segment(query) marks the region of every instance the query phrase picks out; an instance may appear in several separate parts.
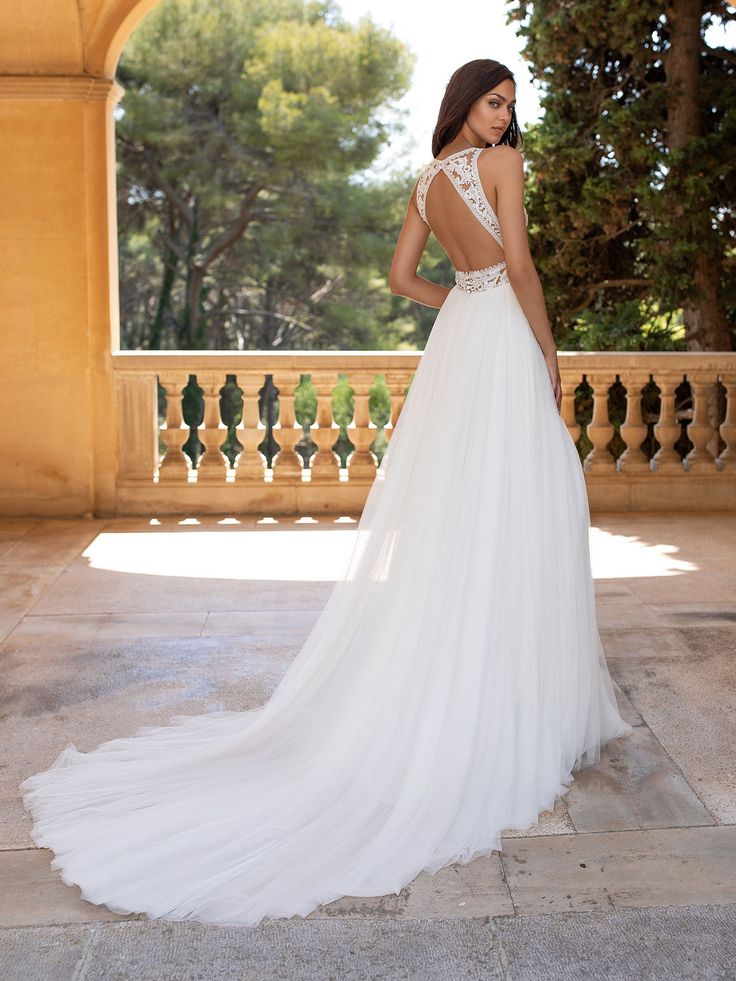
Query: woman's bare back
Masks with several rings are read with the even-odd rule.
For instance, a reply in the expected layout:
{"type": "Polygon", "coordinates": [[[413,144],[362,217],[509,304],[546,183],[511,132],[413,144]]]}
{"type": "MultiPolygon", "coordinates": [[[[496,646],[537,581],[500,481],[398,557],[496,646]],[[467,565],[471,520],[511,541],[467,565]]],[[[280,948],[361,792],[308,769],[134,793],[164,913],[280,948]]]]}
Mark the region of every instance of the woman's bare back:
{"type": "Polygon", "coordinates": [[[497,148],[493,147],[484,148],[471,147],[431,161],[421,174],[415,187],[413,200],[421,217],[431,229],[457,270],[475,270],[497,265],[505,260],[500,225],[496,214],[497,194],[493,162],[488,156],[497,148]]]}

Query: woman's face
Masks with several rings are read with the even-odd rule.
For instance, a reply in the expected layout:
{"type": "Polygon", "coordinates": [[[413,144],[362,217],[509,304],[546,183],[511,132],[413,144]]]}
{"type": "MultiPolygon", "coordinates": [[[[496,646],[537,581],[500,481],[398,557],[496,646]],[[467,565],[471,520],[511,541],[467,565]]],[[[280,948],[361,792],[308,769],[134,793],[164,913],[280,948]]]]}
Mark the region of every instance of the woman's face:
{"type": "Polygon", "coordinates": [[[479,138],[493,144],[498,143],[511,121],[512,111],[516,103],[515,98],[515,87],[513,81],[507,78],[503,80],[473,103],[466,119],[467,124],[479,138]]]}

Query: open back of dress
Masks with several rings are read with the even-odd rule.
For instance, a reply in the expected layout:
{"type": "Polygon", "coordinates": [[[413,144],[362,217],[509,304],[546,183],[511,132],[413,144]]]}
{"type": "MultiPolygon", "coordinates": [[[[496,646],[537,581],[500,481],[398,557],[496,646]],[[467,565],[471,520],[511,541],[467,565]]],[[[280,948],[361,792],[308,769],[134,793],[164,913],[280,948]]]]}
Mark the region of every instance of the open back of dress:
{"type": "Polygon", "coordinates": [[[424,169],[416,184],[416,204],[420,215],[433,232],[458,271],[477,271],[505,267],[505,256],[499,220],[483,186],[478,167],[478,159],[484,148],[471,147],[440,159],[435,159],[424,169]]]}

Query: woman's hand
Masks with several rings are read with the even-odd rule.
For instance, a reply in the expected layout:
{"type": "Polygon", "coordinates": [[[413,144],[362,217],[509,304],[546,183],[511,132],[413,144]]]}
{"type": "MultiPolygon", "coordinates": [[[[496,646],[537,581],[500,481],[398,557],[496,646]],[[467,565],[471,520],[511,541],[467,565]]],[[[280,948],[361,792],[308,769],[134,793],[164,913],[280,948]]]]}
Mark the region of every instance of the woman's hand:
{"type": "Polygon", "coordinates": [[[557,407],[558,412],[560,412],[562,399],[562,395],[560,374],[557,359],[557,352],[555,351],[544,356],[545,362],[549,375],[557,407]]]}

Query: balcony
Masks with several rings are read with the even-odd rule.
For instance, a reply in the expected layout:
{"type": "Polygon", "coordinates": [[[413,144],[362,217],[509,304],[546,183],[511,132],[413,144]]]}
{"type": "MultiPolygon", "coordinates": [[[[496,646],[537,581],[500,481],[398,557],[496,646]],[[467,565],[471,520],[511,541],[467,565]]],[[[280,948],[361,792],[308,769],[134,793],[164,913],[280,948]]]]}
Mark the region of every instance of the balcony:
{"type": "MultiPolygon", "coordinates": [[[[116,514],[315,514],[356,512],[362,508],[380,456],[375,450],[389,440],[421,354],[398,352],[122,353],[112,355],[117,397],[118,431],[116,514]],[[352,390],[352,419],[336,420],[335,393],[339,382],[352,390]],[[306,423],[295,407],[306,376],[309,380],[313,410],[306,423]],[[379,419],[371,410],[371,393],[378,391],[387,409],[379,419]],[[225,411],[227,390],[241,402],[237,417],[225,411]]],[[[585,353],[561,352],[562,415],[579,449],[592,511],[736,510],[736,353],[585,353]]],[[[466,438],[473,441],[474,419],[464,420],[466,438]]],[[[513,405],[506,418],[497,420],[499,426],[513,426],[513,405]]],[[[437,446],[437,465],[442,466],[442,446],[437,446]]]]}

